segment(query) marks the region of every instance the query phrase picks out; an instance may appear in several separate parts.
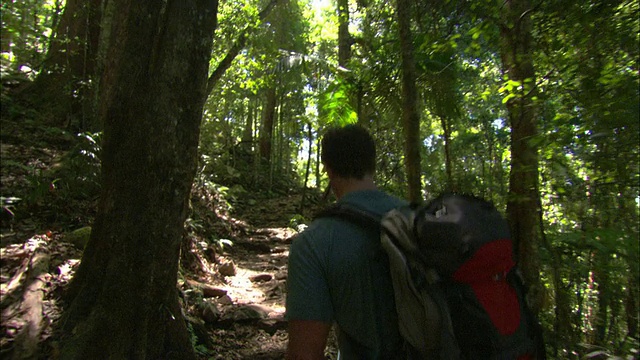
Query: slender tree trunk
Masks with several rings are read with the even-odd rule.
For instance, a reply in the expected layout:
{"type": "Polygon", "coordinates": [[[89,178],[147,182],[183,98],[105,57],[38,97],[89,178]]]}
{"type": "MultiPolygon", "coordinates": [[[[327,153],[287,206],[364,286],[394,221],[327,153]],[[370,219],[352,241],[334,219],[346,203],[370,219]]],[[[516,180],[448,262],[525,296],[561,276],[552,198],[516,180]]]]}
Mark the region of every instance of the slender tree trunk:
{"type": "MultiPolygon", "coordinates": [[[[286,146],[287,138],[287,134],[284,123],[284,103],[283,92],[281,91],[278,98],[278,104],[277,117],[278,115],[277,127],[278,131],[277,142],[278,145],[277,150],[277,154],[275,163],[275,167],[278,176],[282,175],[283,168],[284,170],[286,166],[283,160],[286,146]]],[[[291,163],[288,160],[287,163],[291,163]]]]}
{"type": "MultiPolygon", "coordinates": [[[[622,185],[618,185],[618,208],[620,221],[626,222],[625,230],[630,236],[627,245],[633,255],[629,256],[626,260],[628,268],[628,282],[625,293],[624,307],[626,315],[627,335],[631,338],[638,339],[640,335],[639,327],[640,323],[640,300],[637,295],[639,294],[640,274],[640,268],[638,264],[640,253],[637,241],[638,237],[638,230],[635,224],[638,224],[638,217],[636,209],[635,197],[629,194],[631,192],[622,185]]],[[[624,173],[624,167],[627,165],[623,163],[624,159],[618,159],[618,173],[624,173]]]]}
{"type": "Polygon", "coordinates": [[[53,125],[60,126],[69,126],[77,130],[90,130],[93,112],[92,105],[92,93],[96,75],[96,57],[98,49],[102,16],[102,0],[91,0],[87,1],[69,0],[66,4],[52,40],[45,60],[38,76],[31,86],[24,90],[22,95],[27,98],[36,106],[49,113],[53,125]]]}
{"type": "MultiPolygon", "coordinates": [[[[217,83],[232,64],[237,55],[245,48],[249,35],[249,27],[241,31],[240,34],[225,56],[213,71],[207,82],[207,92],[206,96],[208,97],[217,83]]],[[[271,0],[258,15],[258,20],[261,22],[268,16],[277,4],[279,0],[271,0]]]]}
{"type": "Polygon", "coordinates": [[[313,150],[312,152],[313,138],[312,126],[309,122],[308,127],[308,155],[306,168],[305,175],[304,187],[305,191],[307,190],[310,173],[312,158],[313,150]]]}
{"type": "Polygon", "coordinates": [[[253,138],[254,110],[252,106],[252,100],[249,100],[248,103],[247,116],[244,129],[243,128],[242,139],[243,148],[246,153],[250,154],[252,150],[253,138]]]}
{"type": "MultiPolygon", "coordinates": [[[[338,62],[339,66],[346,69],[350,68],[350,61],[352,57],[352,47],[354,40],[349,31],[350,17],[349,4],[349,0],[337,0],[338,26],[338,62]]],[[[346,76],[346,80],[350,85],[348,94],[349,103],[351,108],[356,114],[358,124],[366,126],[362,106],[363,95],[362,86],[357,78],[351,73],[346,76]]]]}
{"type": "Polygon", "coordinates": [[[269,164],[271,163],[272,141],[275,121],[277,100],[276,88],[275,84],[266,90],[266,97],[265,104],[263,108],[262,125],[262,130],[260,134],[260,151],[259,151],[261,158],[269,164]]]}
{"type": "Polygon", "coordinates": [[[311,122],[308,125],[308,153],[304,181],[304,185],[302,193],[301,200],[298,212],[302,214],[306,203],[306,197],[311,169],[312,155],[313,135],[311,122]]]}
{"type": "MultiPolygon", "coordinates": [[[[63,0],[55,0],[55,11],[53,12],[51,24],[51,29],[57,29],[59,24],[60,18],[63,11],[63,0]]],[[[55,36],[50,36],[48,42],[47,49],[49,49],[53,46],[53,42],[55,38],[55,36]]],[[[65,3],[66,5],[66,0],[65,3]]]]}
{"type": "Polygon", "coordinates": [[[447,189],[449,191],[457,191],[454,181],[453,176],[452,166],[451,151],[451,127],[450,123],[445,115],[439,116],[443,130],[444,134],[444,144],[445,166],[447,189]]]}
{"type": "Polygon", "coordinates": [[[349,8],[349,0],[337,0],[338,20],[339,25],[338,34],[338,64],[344,68],[348,68],[348,63],[351,58],[351,37],[349,31],[349,23],[350,19],[349,8]]]}
{"type": "MultiPolygon", "coordinates": [[[[13,49],[11,48],[15,47],[14,33],[13,32],[5,31],[3,28],[0,34],[0,52],[3,53],[11,53],[13,49]]],[[[57,17],[57,15],[55,15],[54,20],[54,22],[57,17]]],[[[21,66],[21,64],[16,64],[17,66],[21,66]]]]}
{"type": "Polygon", "coordinates": [[[253,138],[254,143],[252,155],[253,155],[252,159],[252,180],[251,184],[255,186],[258,183],[260,175],[260,166],[261,158],[259,145],[259,138],[261,131],[257,130],[259,126],[257,120],[260,115],[261,109],[259,105],[260,101],[256,98],[254,105],[253,111],[254,123],[254,127],[253,138]]]}
{"type": "Polygon", "coordinates": [[[195,359],[194,353],[178,299],[176,286],[180,246],[191,186],[196,169],[198,140],[207,76],[217,12],[217,0],[144,1],[120,0],[114,15],[108,62],[102,85],[105,89],[99,114],[104,123],[104,136],[102,166],[103,185],[96,220],[80,266],[66,294],[67,306],[60,322],[61,346],[60,359],[195,359]]]}
{"type": "Polygon", "coordinates": [[[366,110],[364,106],[364,98],[365,92],[363,84],[359,81],[356,86],[355,103],[355,109],[357,116],[358,124],[365,127],[370,127],[367,123],[369,119],[366,110]]]}
{"type": "Polygon", "coordinates": [[[450,65],[456,62],[454,55],[451,50],[435,55],[444,64],[450,64],[441,67],[437,74],[429,76],[429,84],[428,99],[432,106],[432,112],[439,118],[443,132],[446,181],[446,187],[448,191],[458,191],[458,185],[454,177],[455,171],[451,152],[452,142],[452,133],[455,126],[455,121],[460,114],[458,101],[458,83],[456,65],[450,65]]]}
{"type": "Polygon", "coordinates": [[[627,319],[626,318],[627,326],[627,336],[637,339],[639,336],[639,327],[640,323],[639,308],[638,304],[639,300],[637,297],[639,290],[637,271],[637,262],[635,268],[630,271],[632,275],[629,277],[626,291],[625,308],[627,319]]]}
{"type": "Polygon", "coordinates": [[[413,55],[413,37],[411,31],[411,16],[412,2],[408,0],[396,0],[396,10],[398,18],[399,34],[401,50],[402,70],[402,98],[403,108],[402,113],[403,127],[405,138],[404,150],[405,154],[405,164],[408,182],[408,190],[409,200],[416,203],[422,199],[421,191],[420,120],[417,103],[418,100],[416,82],[417,74],[416,67],[413,55]]]}
{"type": "Polygon", "coordinates": [[[532,140],[537,136],[536,104],[533,100],[535,93],[535,73],[532,58],[530,7],[528,0],[508,0],[504,2],[503,19],[501,26],[501,54],[504,71],[510,80],[520,82],[523,89],[507,102],[508,116],[511,127],[511,165],[509,197],[507,207],[507,214],[511,227],[517,259],[526,282],[529,286],[533,308],[537,311],[541,308],[542,291],[539,273],[538,242],[540,237],[537,232],[538,210],[538,160],[537,147],[532,140]]]}
{"type": "Polygon", "coordinates": [[[609,319],[609,311],[611,307],[611,284],[608,271],[607,266],[611,260],[611,256],[605,252],[601,251],[596,251],[594,255],[595,266],[593,270],[593,276],[597,286],[597,307],[595,319],[595,336],[596,344],[601,346],[606,345],[607,332],[611,329],[608,329],[609,319]]]}
{"type": "Polygon", "coordinates": [[[572,311],[571,306],[570,295],[561,272],[562,262],[562,255],[551,243],[545,235],[542,213],[538,213],[539,219],[540,232],[543,243],[551,255],[551,269],[553,289],[555,296],[555,302],[553,330],[554,335],[552,340],[548,342],[552,349],[552,355],[558,356],[559,344],[561,341],[565,344],[576,344],[576,338],[572,328],[571,313],[572,311]]]}
{"type": "Polygon", "coordinates": [[[321,139],[318,137],[316,144],[317,151],[316,152],[315,174],[316,178],[316,188],[320,189],[321,185],[321,175],[320,171],[321,159],[321,139]]]}

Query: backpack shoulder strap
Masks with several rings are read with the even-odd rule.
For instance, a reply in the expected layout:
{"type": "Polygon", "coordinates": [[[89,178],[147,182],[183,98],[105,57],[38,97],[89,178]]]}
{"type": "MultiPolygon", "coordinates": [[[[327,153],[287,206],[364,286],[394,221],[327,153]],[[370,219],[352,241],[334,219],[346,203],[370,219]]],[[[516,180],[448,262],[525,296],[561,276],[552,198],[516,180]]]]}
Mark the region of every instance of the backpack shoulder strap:
{"type": "Polygon", "coordinates": [[[381,217],[370,212],[349,204],[341,203],[336,203],[319,212],[314,218],[315,219],[327,217],[332,217],[341,219],[357,225],[366,229],[371,229],[380,230],[381,217]]]}

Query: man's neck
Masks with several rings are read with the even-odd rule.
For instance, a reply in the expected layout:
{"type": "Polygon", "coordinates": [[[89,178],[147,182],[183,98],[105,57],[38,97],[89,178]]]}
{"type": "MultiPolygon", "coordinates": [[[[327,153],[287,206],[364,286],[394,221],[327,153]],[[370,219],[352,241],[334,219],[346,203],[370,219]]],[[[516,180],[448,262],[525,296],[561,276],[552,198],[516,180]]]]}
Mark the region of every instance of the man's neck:
{"type": "Polygon", "coordinates": [[[374,190],[377,188],[373,180],[373,176],[368,175],[361,179],[347,178],[340,178],[332,179],[332,187],[335,194],[338,199],[351,192],[365,190],[374,190]]]}

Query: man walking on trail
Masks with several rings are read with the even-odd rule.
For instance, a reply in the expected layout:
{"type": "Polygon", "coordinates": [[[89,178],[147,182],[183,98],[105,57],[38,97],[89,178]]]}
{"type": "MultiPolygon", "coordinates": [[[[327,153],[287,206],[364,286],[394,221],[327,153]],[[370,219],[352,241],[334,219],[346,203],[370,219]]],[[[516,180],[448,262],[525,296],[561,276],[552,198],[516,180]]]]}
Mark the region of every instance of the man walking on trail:
{"type": "MultiPolygon", "coordinates": [[[[308,228],[294,239],[290,249],[286,309],[289,326],[289,341],[286,359],[324,359],[324,351],[332,324],[337,324],[339,359],[393,359],[401,354],[402,342],[398,328],[394,297],[387,256],[381,248],[378,229],[368,229],[335,217],[325,217],[314,220],[308,228]]],[[[377,190],[374,180],[375,166],[375,144],[369,133],[361,127],[354,125],[329,130],[322,140],[322,160],[329,177],[331,188],[340,203],[345,203],[371,213],[381,215],[394,208],[403,205],[404,201],[377,190]]]]}

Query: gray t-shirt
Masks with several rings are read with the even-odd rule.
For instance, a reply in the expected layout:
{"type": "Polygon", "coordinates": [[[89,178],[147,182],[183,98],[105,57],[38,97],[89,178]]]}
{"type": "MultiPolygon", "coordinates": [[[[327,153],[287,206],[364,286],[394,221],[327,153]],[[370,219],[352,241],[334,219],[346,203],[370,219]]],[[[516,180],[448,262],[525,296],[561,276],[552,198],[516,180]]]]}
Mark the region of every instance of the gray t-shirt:
{"type": "MultiPolygon", "coordinates": [[[[342,359],[387,359],[395,357],[400,350],[401,340],[398,329],[394,297],[387,256],[381,248],[377,229],[368,230],[345,220],[333,218],[318,218],[303,232],[294,239],[290,248],[287,288],[286,315],[288,320],[314,320],[337,324],[339,329],[339,347],[342,359]]],[[[381,215],[394,208],[407,203],[377,190],[349,192],[339,200],[375,214],[381,215]]]]}

